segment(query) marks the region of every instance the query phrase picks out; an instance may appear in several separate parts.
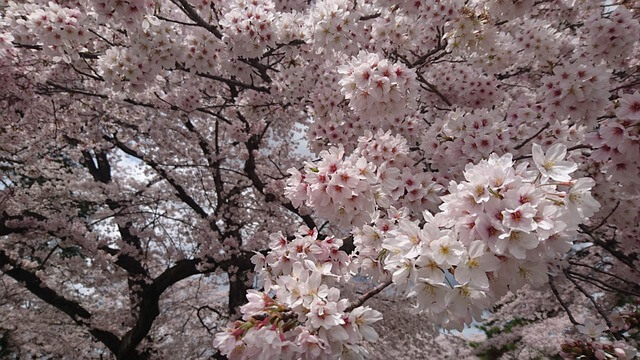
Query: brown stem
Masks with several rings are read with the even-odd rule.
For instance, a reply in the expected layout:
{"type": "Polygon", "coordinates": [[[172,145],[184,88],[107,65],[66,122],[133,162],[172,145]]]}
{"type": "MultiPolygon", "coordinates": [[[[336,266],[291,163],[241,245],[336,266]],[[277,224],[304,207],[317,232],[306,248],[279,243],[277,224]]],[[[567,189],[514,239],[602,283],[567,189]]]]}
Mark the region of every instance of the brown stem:
{"type": "Polygon", "coordinates": [[[379,293],[387,287],[392,284],[392,280],[393,279],[389,278],[361,296],[354,301],[350,303],[350,304],[345,310],[345,312],[350,312],[356,308],[362,305],[369,299],[379,293]]]}

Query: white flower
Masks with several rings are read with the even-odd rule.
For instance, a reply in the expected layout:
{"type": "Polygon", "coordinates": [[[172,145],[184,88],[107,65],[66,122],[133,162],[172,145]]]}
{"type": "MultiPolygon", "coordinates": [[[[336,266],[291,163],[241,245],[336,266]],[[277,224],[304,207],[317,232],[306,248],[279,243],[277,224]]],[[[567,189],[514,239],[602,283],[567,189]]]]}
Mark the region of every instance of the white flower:
{"type": "Polygon", "coordinates": [[[430,243],[430,247],[433,252],[433,259],[439,264],[447,264],[451,266],[456,265],[461,261],[461,257],[464,252],[462,244],[454,240],[448,236],[445,236],[441,238],[430,243]]]}
{"type": "Polygon", "coordinates": [[[453,290],[448,292],[445,298],[448,309],[453,313],[463,318],[467,317],[469,313],[479,320],[482,309],[487,304],[487,298],[486,293],[467,284],[462,285],[456,285],[453,290]]]}
{"type": "Polygon", "coordinates": [[[547,266],[546,264],[539,261],[526,261],[522,262],[514,261],[510,261],[510,272],[512,276],[512,285],[514,290],[526,284],[530,284],[535,287],[540,286],[546,283],[548,279],[547,266]]]}
{"type": "Polygon", "coordinates": [[[237,341],[231,329],[227,330],[229,331],[220,332],[215,335],[213,342],[213,346],[217,349],[223,354],[229,354],[233,352],[236,348],[242,345],[242,341],[237,341]]]}
{"type": "Polygon", "coordinates": [[[481,288],[486,288],[490,286],[486,274],[487,271],[492,271],[497,270],[500,264],[499,260],[492,254],[485,251],[485,245],[480,240],[475,240],[469,246],[468,255],[457,267],[455,271],[455,278],[460,284],[469,283],[475,285],[481,288]]]}
{"type": "Polygon", "coordinates": [[[367,306],[361,307],[358,307],[351,312],[349,316],[351,323],[355,325],[361,333],[364,340],[373,342],[378,340],[378,334],[370,324],[380,321],[383,317],[381,313],[367,306]]]}
{"type": "Polygon", "coordinates": [[[417,268],[417,277],[424,279],[428,279],[436,283],[444,282],[445,278],[444,272],[441,266],[446,269],[450,267],[445,264],[439,265],[433,258],[430,254],[423,254],[416,260],[415,264],[417,268]]]}
{"type": "Polygon", "coordinates": [[[325,342],[317,336],[313,334],[307,329],[303,328],[300,334],[296,337],[295,343],[299,345],[299,349],[297,350],[302,356],[303,354],[303,359],[315,359],[320,358],[325,351],[325,342]]]}
{"type": "Polygon", "coordinates": [[[441,283],[434,282],[429,279],[419,279],[418,284],[413,289],[409,296],[416,296],[418,310],[422,311],[439,312],[443,311],[446,307],[445,298],[450,289],[447,286],[441,283]]]}
{"type": "Polygon", "coordinates": [[[640,92],[637,91],[632,94],[626,94],[622,95],[619,101],[620,107],[616,112],[617,117],[622,120],[640,120],[640,92]]]}
{"type": "Polygon", "coordinates": [[[607,328],[606,324],[602,323],[596,323],[591,319],[586,319],[583,325],[576,325],[577,330],[581,333],[597,340],[607,328]]]}
{"type": "Polygon", "coordinates": [[[557,181],[563,181],[563,182],[571,180],[570,173],[574,172],[577,168],[577,164],[570,161],[563,161],[566,155],[567,149],[566,145],[559,143],[552,146],[544,153],[540,145],[534,143],[532,147],[532,156],[535,164],[542,175],[557,181]]]}
{"type": "Polygon", "coordinates": [[[573,185],[566,196],[566,205],[569,213],[579,218],[587,218],[593,216],[600,207],[600,203],[596,200],[595,200],[591,194],[591,188],[595,185],[595,181],[590,178],[579,178],[573,185]]]}
{"type": "Polygon", "coordinates": [[[336,326],[344,324],[343,316],[343,312],[345,305],[343,301],[338,301],[340,296],[339,290],[335,288],[330,288],[325,300],[317,298],[310,304],[309,311],[307,315],[309,324],[315,328],[319,328],[321,327],[328,330],[336,326]]]}
{"type": "Polygon", "coordinates": [[[526,250],[530,250],[536,248],[540,240],[535,235],[526,233],[515,229],[507,233],[500,235],[498,240],[492,250],[499,254],[504,254],[506,249],[517,259],[525,259],[526,255],[526,250]]]}
{"type": "Polygon", "coordinates": [[[526,203],[512,210],[508,209],[502,212],[503,216],[503,224],[507,227],[527,232],[530,232],[536,229],[537,223],[533,220],[537,212],[535,208],[529,203],[526,203]]]}

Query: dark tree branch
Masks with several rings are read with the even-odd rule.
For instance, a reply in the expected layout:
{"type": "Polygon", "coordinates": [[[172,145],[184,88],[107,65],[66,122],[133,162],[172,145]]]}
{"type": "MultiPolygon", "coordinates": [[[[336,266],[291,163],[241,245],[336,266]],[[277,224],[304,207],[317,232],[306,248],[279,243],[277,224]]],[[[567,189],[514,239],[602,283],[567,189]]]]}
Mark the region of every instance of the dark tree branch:
{"type": "Polygon", "coordinates": [[[428,81],[419,73],[417,73],[417,78],[419,82],[423,83],[427,87],[425,90],[429,91],[435,94],[448,106],[452,106],[452,103],[448,100],[446,96],[439,91],[435,86],[428,81]]]}
{"type": "Polygon", "coordinates": [[[90,334],[99,341],[103,343],[108,349],[115,353],[120,345],[120,341],[117,336],[108,331],[96,328],[90,325],[90,321],[92,314],[77,302],[66,298],[60,295],[54,290],[50,288],[38,277],[33,273],[18,266],[4,251],[0,250],[0,267],[4,273],[23,285],[32,293],[43,301],[68,315],[76,324],[87,327],[90,334]]]}
{"type": "Polygon", "coordinates": [[[206,211],[192,198],[180,184],[175,180],[163,169],[159,165],[159,164],[152,160],[147,158],[133,149],[120,142],[115,136],[113,137],[106,136],[103,138],[112,143],[121,150],[127,154],[141,160],[153,169],[174,188],[176,192],[176,196],[186,204],[202,218],[207,220],[208,216],[206,211]]]}
{"type": "Polygon", "coordinates": [[[179,6],[184,13],[192,20],[197,24],[210,32],[219,39],[222,39],[222,34],[216,26],[209,23],[201,17],[197,12],[187,0],[172,0],[175,4],[179,6]]]}
{"type": "Polygon", "coordinates": [[[345,310],[345,312],[349,312],[360,306],[362,306],[367,300],[376,295],[382,291],[392,283],[392,279],[390,278],[383,282],[379,284],[375,287],[357,299],[350,303],[350,304],[345,310]]]}
{"type": "Polygon", "coordinates": [[[536,138],[539,135],[545,130],[550,127],[550,123],[546,123],[543,127],[538,130],[535,134],[526,139],[521,143],[514,147],[514,150],[519,150],[532,140],[536,138]]]}
{"type": "MultiPolygon", "coordinates": [[[[234,79],[230,79],[226,78],[220,76],[207,73],[196,72],[195,75],[201,77],[222,82],[226,84],[230,87],[232,92],[234,92],[236,87],[244,89],[248,89],[260,92],[266,93],[270,93],[270,89],[266,87],[261,86],[257,86],[253,84],[244,83],[234,79]]],[[[182,67],[176,67],[176,69],[184,71],[189,72],[189,69],[182,67]]]]}
{"type": "Polygon", "coordinates": [[[584,296],[588,298],[596,310],[604,320],[612,334],[617,340],[621,340],[623,338],[617,333],[612,331],[613,326],[609,318],[602,308],[597,302],[594,297],[581,286],[569,273],[566,269],[563,271],[565,275],[584,296]]]}
{"type": "Polygon", "coordinates": [[[181,260],[171,267],[167,269],[162,273],[147,287],[143,293],[140,305],[141,310],[136,324],[123,336],[122,341],[117,353],[118,359],[129,359],[136,354],[136,348],[147,335],[160,312],[159,301],[161,294],[174,284],[193,275],[212,272],[219,268],[226,271],[232,266],[236,267],[241,271],[252,269],[253,265],[250,260],[254,253],[248,252],[243,252],[238,255],[234,256],[227,260],[218,262],[212,259],[199,259],[181,260]]]}
{"type": "Polygon", "coordinates": [[[500,80],[504,80],[511,77],[517,76],[523,74],[527,73],[532,70],[531,69],[530,67],[522,67],[524,68],[520,68],[513,72],[509,73],[497,74],[495,75],[496,79],[500,80]]]}
{"type": "Polygon", "coordinates": [[[552,277],[550,277],[549,280],[549,284],[554,295],[567,314],[569,319],[572,324],[577,325],[581,325],[576,320],[570,310],[568,305],[564,302],[559,293],[552,277]]]}
{"type": "Polygon", "coordinates": [[[634,264],[637,259],[631,257],[616,249],[615,244],[611,244],[600,239],[590,228],[583,224],[580,224],[579,227],[583,233],[587,234],[592,240],[595,244],[603,248],[620,261],[630,267],[634,271],[638,271],[634,264]]]}
{"type": "Polygon", "coordinates": [[[616,211],[620,204],[620,200],[619,199],[616,203],[616,204],[609,214],[605,216],[599,224],[589,230],[592,232],[595,231],[605,225],[608,220],[615,211],[616,211]]]}
{"type": "Polygon", "coordinates": [[[365,15],[360,17],[359,20],[361,21],[365,21],[378,18],[379,17],[383,14],[380,13],[374,13],[376,14],[365,15]]]}
{"type": "MultiPolygon", "coordinates": [[[[40,51],[44,49],[42,45],[30,44],[24,44],[13,42],[13,44],[16,48],[20,48],[40,51]]],[[[97,59],[99,58],[101,54],[100,53],[80,52],[78,53],[81,58],[88,59],[97,59]]]]}
{"type": "Polygon", "coordinates": [[[216,192],[216,197],[217,203],[214,212],[217,213],[224,202],[224,183],[221,176],[220,167],[221,163],[218,157],[220,152],[218,140],[219,132],[219,121],[216,119],[215,126],[215,150],[211,149],[206,139],[196,129],[194,124],[187,118],[184,122],[185,127],[198,138],[198,144],[205,157],[209,168],[213,168],[211,172],[214,179],[214,185],[216,192]]]}
{"type": "MultiPolygon", "coordinates": [[[[252,135],[245,144],[248,152],[248,156],[244,166],[244,170],[254,186],[261,194],[265,195],[265,201],[268,202],[275,200],[276,198],[275,194],[266,193],[264,184],[257,173],[256,169],[255,158],[253,152],[259,149],[259,140],[256,135],[252,135]]],[[[282,202],[282,206],[293,213],[299,216],[309,228],[315,228],[317,227],[314,220],[308,215],[303,215],[289,202],[282,202]]],[[[238,112],[238,116],[246,122],[246,119],[238,112]]]]}
{"type": "MultiPolygon", "coordinates": [[[[439,33],[438,35],[438,39],[437,46],[429,51],[425,54],[420,57],[410,65],[411,69],[422,65],[425,64],[430,57],[443,50],[447,47],[448,43],[447,39],[443,39],[441,35],[439,33]]],[[[437,32],[440,32],[439,28],[437,32]]]]}

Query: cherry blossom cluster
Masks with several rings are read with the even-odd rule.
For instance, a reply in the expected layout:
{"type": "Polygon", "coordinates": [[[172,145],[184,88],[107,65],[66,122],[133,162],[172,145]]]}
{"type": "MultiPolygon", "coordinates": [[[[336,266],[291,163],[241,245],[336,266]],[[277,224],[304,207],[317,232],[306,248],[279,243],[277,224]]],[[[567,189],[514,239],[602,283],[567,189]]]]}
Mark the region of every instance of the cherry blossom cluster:
{"type": "MultiPolygon", "coordinates": [[[[182,358],[215,357],[218,349],[231,359],[327,359],[365,356],[365,349],[380,349],[409,340],[441,359],[422,332],[462,327],[477,322],[507,330],[510,318],[519,324],[482,346],[504,350],[517,340],[526,350],[512,357],[554,357],[562,348],[565,358],[629,358],[638,344],[639,312],[623,313],[621,302],[639,297],[640,272],[640,0],[0,0],[0,240],[0,280],[6,285],[9,302],[0,301],[0,346],[8,337],[13,358],[82,358],[113,352],[118,358],[182,358]],[[404,313],[375,327],[385,337],[375,345],[365,343],[378,338],[371,325],[399,308],[416,314],[403,329],[404,313]],[[228,293],[228,316],[239,320],[217,335],[211,350],[209,334],[224,319],[223,296],[228,293]],[[71,337],[36,328],[43,324],[64,323],[71,337]],[[78,353],[59,344],[80,344],[78,353]],[[590,322],[588,318],[604,319],[607,326],[590,322]],[[244,290],[253,284],[245,306],[244,290]]],[[[450,342],[451,358],[462,357],[450,342]]]]}
{"type": "MultiPolygon", "coordinates": [[[[273,87],[272,91],[277,91],[278,95],[282,97],[283,101],[288,102],[293,102],[300,97],[301,94],[307,94],[311,89],[319,91],[321,87],[314,88],[314,85],[318,84],[323,79],[318,79],[312,76],[308,76],[302,77],[297,73],[298,69],[296,66],[284,67],[280,72],[273,74],[273,87]]],[[[306,61],[302,57],[296,54],[286,60],[293,64],[306,64],[306,61]]],[[[336,90],[333,94],[337,93],[336,97],[340,98],[339,90],[336,90]]],[[[326,77],[330,77],[328,73],[326,77]]]]}
{"type": "Polygon", "coordinates": [[[306,0],[275,0],[276,10],[283,12],[291,12],[300,11],[304,10],[308,3],[306,0]]]}
{"type": "Polygon", "coordinates": [[[506,293],[508,289],[513,291],[527,284],[539,286],[547,282],[547,263],[571,247],[570,232],[575,230],[582,220],[592,215],[600,206],[589,193],[594,181],[588,178],[572,179],[569,174],[577,169],[576,163],[564,160],[567,148],[558,143],[544,152],[538,144],[533,145],[533,155],[537,171],[528,171],[526,161],[515,168],[511,153],[500,157],[494,154],[475,165],[468,165],[464,171],[465,181],[458,183],[452,181],[449,187],[449,195],[442,196],[441,211],[434,216],[427,212],[423,212],[423,221],[411,220],[407,210],[391,208],[374,220],[374,224],[365,226],[354,232],[354,243],[359,256],[354,261],[365,274],[380,278],[389,273],[398,290],[416,298],[418,311],[426,315],[432,321],[450,328],[460,328],[474,319],[478,320],[483,310],[506,293]]]}
{"type": "Polygon", "coordinates": [[[200,104],[201,98],[197,92],[194,87],[185,86],[185,87],[175,90],[167,94],[163,98],[167,103],[177,107],[187,112],[195,110],[200,104]]]}
{"type": "Polygon", "coordinates": [[[440,201],[438,195],[443,188],[435,182],[433,174],[424,171],[416,164],[420,162],[410,150],[406,139],[400,135],[392,135],[391,131],[384,132],[379,130],[375,133],[368,131],[358,141],[357,152],[376,166],[378,180],[382,186],[383,193],[377,196],[390,199],[390,205],[398,208],[405,207],[419,213],[426,209],[434,209],[440,201]]]}
{"type": "MultiPolygon", "coordinates": [[[[370,139],[362,139],[357,151],[363,158],[341,162],[343,155],[341,148],[322,154],[319,164],[309,164],[305,176],[294,169],[285,193],[297,207],[303,203],[315,209],[322,205],[317,199],[324,196],[330,210],[320,209],[319,213],[336,214],[335,209],[343,204],[331,204],[334,198],[330,193],[331,186],[340,186],[339,194],[348,189],[359,198],[363,193],[355,193],[357,182],[347,185],[358,171],[347,172],[345,167],[357,162],[361,180],[371,177],[370,184],[380,183],[381,192],[374,193],[365,222],[373,225],[354,223],[354,242],[358,256],[353,262],[362,274],[381,280],[387,274],[391,274],[392,281],[398,290],[417,298],[417,311],[424,313],[433,321],[447,327],[459,328],[464,324],[480,318],[481,312],[509,289],[514,290],[526,284],[541,285],[547,281],[547,262],[571,248],[570,232],[575,231],[581,221],[593,215],[600,205],[589,193],[595,182],[588,178],[571,179],[570,174],[577,169],[576,163],[565,160],[567,148],[560,143],[550,147],[545,153],[539,145],[533,144],[533,161],[538,171],[528,170],[526,161],[515,168],[511,153],[500,157],[494,154],[474,165],[468,165],[464,172],[465,182],[451,182],[448,195],[442,196],[443,203],[435,217],[424,211],[424,222],[410,219],[408,207],[397,208],[382,201],[387,197],[395,200],[401,195],[410,196],[414,187],[421,190],[425,186],[415,180],[415,174],[402,172],[400,187],[396,182],[400,171],[395,166],[406,168],[406,144],[401,137],[384,138],[383,133],[377,133],[380,142],[370,139]],[[317,177],[323,177],[326,185],[318,186],[317,177]],[[371,211],[378,204],[381,211],[371,211]]],[[[330,221],[340,222],[340,216],[353,217],[349,211],[358,212],[355,207],[335,215],[330,221]]]]}
{"type": "MultiPolygon", "coordinates": [[[[419,115],[407,116],[402,112],[396,116],[380,116],[376,114],[371,116],[355,115],[349,109],[340,91],[341,87],[340,82],[342,75],[338,74],[334,69],[318,75],[318,79],[307,77],[314,80],[310,95],[311,109],[314,115],[315,121],[309,125],[307,132],[307,139],[311,148],[318,153],[327,145],[336,146],[341,143],[347,152],[354,150],[359,138],[368,130],[375,133],[378,129],[389,130],[402,135],[413,143],[419,139],[420,122],[423,122],[419,115]]],[[[290,85],[293,81],[288,81],[288,87],[284,90],[294,98],[300,92],[291,91],[290,85]]],[[[332,68],[338,65],[331,64],[321,64],[332,68]]]]}
{"type": "Polygon", "coordinates": [[[152,76],[146,68],[142,65],[146,60],[141,56],[133,56],[128,52],[126,48],[116,48],[115,47],[107,50],[99,65],[101,73],[107,84],[115,88],[124,88],[127,82],[129,82],[129,86],[134,89],[144,89],[145,85],[151,80],[152,76]]]}
{"type": "Polygon", "coordinates": [[[381,313],[366,306],[352,306],[347,299],[341,298],[339,289],[326,285],[349,278],[350,257],[340,249],[342,241],[335,238],[318,239],[317,230],[301,227],[291,242],[281,234],[272,234],[271,251],[267,256],[258,253],[252,258],[265,292],[249,290],[247,297],[248,303],[241,307],[242,318],[225,331],[216,335],[214,346],[231,359],[336,359],[346,357],[360,359],[365,350],[358,345],[362,340],[375,341],[379,336],[370,325],[382,319],[381,313]]]}
{"type": "Polygon", "coordinates": [[[185,55],[185,67],[204,73],[212,73],[214,69],[218,68],[228,55],[225,49],[225,44],[219,40],[210,33],[202,29],[198,28],[186,36],[185,41],[187,45],[187,52],[185,55]]]}
{"type": "Polygon", "coordinates": [[[99,16],[99,20],[103,22],[109,22],[111,21],[117,24],[121,24],[131,29],[133,29],[139,26],[143,20],[143,18],[153,12],[153,10],[156,5],[154,0],[129,0],[125,1],[117,0],[89,0],[93,4],[93,8],[99,16]]]}
{"type": "Polygon", "coordinates": [[[380,8],[372,7],[361,11],[365,20],[359,23],[362,27],[356,35],[359,42],[366,44],[362,49],[372,52],[392,53],[396,52],[405,54],[409,58],[416,58],[427,49],[432,49],[440,45],[442,34],[450,28],[449,23],[458,17],[458,9],[462,3],[454,1],[379,1],[380,8]]]}
{"type": "Polygon", "coordinates": [[[444,26],[457,19],[459,15],[459,11],[463,5],[463,1],[457,0],[431,0],[423,1],[405,0],[399,1],[381,0],[377,0],[378,3],[383,6],[396,6],[403,9],[409,13],[418,14],[433,26],[438,27],[444,26]]]}
{"type": "Polygon", "coordinates": [[[597,341],[589,341],[578,340],[563,344],[562,343],[560,355],[563,359],[579,360],[577,359],[595,359],[599,360],[616,359],[630,360],[635,358],[637,350],[626,343],[622,341],[618,341],[611,343],[605,343],[597,341]]]}
{"type": "Polygon", "coordinates": [[[399,9],[394,9],[394,11],[386,11],[382,12],[380,17],[364,23],[369,45],[367,50],[371,51],[384,52],[388,53],[398,49],[414,49],[418,43],[425,48],[433,48],[436,44],[436,39],[432,34],[436,32],[428,22],[424,22],[414,23],[411,18],[406,12],[399,9]]]}
{"type": "Polygon", "coordinates": [[[316,163],[310,162],[306,164],[304,173],[292,168],[288,171],[292,176],[288,179],[285,194],[291,201],[294,206],[299,207],[303,204],[313,209],[319,216],[347,229],[353,226],[361,226],[372,221],[375,217],[377,208],[387,208],[391,205],[404,206],[420,211],[438,202],[437,194],[440,188],[433,180],[429,173],[425,173],[414,166],[416,161],[410,157],[406,140],[400,136],[393,136],[390,132],[384,133],[380,130],[374,135],[369,133],[360,138],[357,150],[345,158],[345,153],[342,145],[320,152],[320,161],[316,163]]]}
{"type": "Polygon", "coordinates": [[[472,113],[450,112],[444,117],[435,119],[433,124],[424,132],[422,147],[430,162],[433,169],[444,171],[448,173],[461,173],[468,162],[477,162],[483,158],[487,158],[492,153],[505,153],[512,144],[505,130],[507,124],[503,121],[496,121],[502,117],[495,111],[478,110],[472,113]]]}
{"type": "Polygon", "coordinates": [[[306,137],[309,142],[309,147],[316,152],[320,152],[328,144],[336,146],[342,143],[346,151],[353,151],[357,143],[357,139],[369,128],[370,124],[366,121],[358,117],[352,118],[345,114],[338,119],[324,122],[316,122],[310,125],[306,133],[306,137]]]}
{"type": "Polygon", "coordinates": [[[526,13],[530,11],[534,4],[534,0],[492,0],[488,1],[486,6],[489,13],[501,20],[510,20],[515,18],[522,17],[526,13]]]}
{"type": "Polygon", "coordinates": [[[483,52],[494,45],[495,31],[491,25],[486,19],[483,13],[483,9],[479,8],[465,7],[461,9],[461,15],[452,25],[452,29],[446,36],[451,39],[452,47],[456,51],[469,53],[474,52],[483,52]]]}
{"type": "Polygon", "coordinates": [[[290,199],[294,206],[299,207],[303,204],[313,208],[318,215],[340,226],[348,228],[369,222],[379,202],[385,200],[375,195],[377,182],[375,170],[375,166],[362,157],[353,155],[345,158],[344,148],[340,146],[324,150],[320,153],[321,160],[317,163],[306,163],[304,174],[293,168],[287,171],[292,176],[288,179],[285,191],[285,196],[290,199]]]}
{"type": "Polygon", "coordinates": [[[378,54],[361,51],[358,56],[351,59],[348,64],[339,67],[338,72],[344,76],[339,83],[342,87],[341,92],[349,102],[350,107],[361,117],[379,117],[400,116],[406,113],[407,109],[415,107],[415,96],[417,88],[416,73],[401,63],[392,63],[378,54]]]}
{"type": "Polygon", "coordinates": [[[288,44],[305,38],[305,19],[300,12],[292,11],[294,12],[280,13],[275,28],[278,41],[284,44],[288,44]]]}
{"type": "Polygon", "coordinates": [[[547,113],[561,120],[569,116],[574,121],[584,120],[586,124],[593,125],[597,117],[603,114],[608,99],[609,75],[603,68],[580,64],[566,64],[554,67],[552,76],[548,76],[542,79],[543,85],[540,90],[544,97],[547,113]]]}
{"type": "MultiPolygon", "coordinates": [[[[591,174],[597,185],[594,189],[594,197],[602,203],[603,207],[599,213],[601,218],[611,213],[615,213],[615,216],[609,216],[610,225],[616,228],[616,240],[620,245],[621,251],[628,254],[640,253],[640,213],[635,210],[640,204],[640,197],[637,196],[637,188],[629,186],[636,180],[632,179],[626,179],[620,182],[611,181],[610,176],[606,173],[602,173],[602,163],[598,161],[594,161],[590,170],[591,174]]],[[[625,276],[629,276],[640,281],[637,273],[629,273],[623,268],[618,268],[625,276]]]]}
{"type": "Polygon", "coordinates": [[[231,54],[248,58],[257,57],[265,51],[267,47],[275,45],[276,40],[275,27],[275,4],[270,0],[238,0],[231,3],[228,10],[220,21],[220,25],[224,35],[223,40],[230,48],[231,54]]]}
{"type": "Polygon", "coordinates": [[[317,3],[310,13],[306,23],[306,35],[316,52],[320,53],[326,51],[330,52],[337,51],[349,53],[349,49],[352,43],[352,38],[359,15],[351,10],[353,2],[346,0],[322,0],[317,3]]]}
{"type": "Polygon", "coordinates": [[[508,150],[515,154],[524,155],[529,154],[527,146],[519,149],[516,143],[520,139],[527,139],[535,136],[535,141],[544,146],[550,146],[557,142],[576,143],[580,143],[584,137],[587,131],[587,127],[580,123],[573,122],[569,119],[560,120],[551,118],[544,112],[544,105],[536,102],[534,98],[528,95],[524,95],[518,97],[509,107],[504,118],[504,125],[502,130],[508,133],[506,134],[510,139],[511,149],[508,150]]]}
{"type": "Polygon", "coordinates": [[[422,120],[415,116],[399,117],[395,117],[386,121],[374,121],[380,119],[366,119],[358,117],[351,117],[347,114],[341,114],[335,111],[333,115],[340,114],[340,118],[334,115],[335,120],[324,122],[315,122],[311,124],[307,132],[307,137],[311,149],[321,149],[316,152],[320,152],[326,144],[335,145],[342,144],[347,152],[354,150],[358,143],[358,139],[368,131],[375,133],[379,130],[388,131],[403,136],[409,143],[414,144],[418,142],[422,127],[422,120]]]}
{"type": "Polygon", "coordinates": [[[520,50],[513,36],[508,33],[499,33],[494,36],[493,42],[489,44],[482,53],[474,53],[468,54],[469,58],[469,63],[475,66],[482,63],[488,75],[489,74],[496,74],[503,73],[507,71],[513,71],[514,67],[519,64],[520,60],[518,54],[520,50]]]}
{"type": "Polygon", "coordinates": [[[522,30],[515,38],[515,43],[523,52],[528,57],[539,66],[547,65],[549,61],[556,58],[560,50],[560,46],[562,43],[561,38],[556,30],[539,20],[528,20],[523,20],[522,30]]]}
{"type": "Polygon", "coordinates": [[[340,249],[343,244],[341,238],[329,237],[322,239],[318,238],[318,229],[309,229],[303,226],[298,229],[293,240],[288,239],[280,233],[272,234],[270,238],[270,252],[265,256],[258,254],[252,260],[256,265],[256,269],[260,271],[258,283],[268,292],[272,290],[275,280],[282,276],[291,274],[294,264],[298,261],[302,261],[309,260],[318,264],[322,267],[322,274],[333,277],[350,277],[350,257],[340,249]]]}
{"type": "MultiPolygon", "coordinates": [[[[477,69],[464,64],[448,63],[441,63],[433,66],[433,71],[427,74],[426,79],[438,89],[451,103],[467,108],[489,108],[500,101],[504,94],[498,88],[498,81],[494,78],[479,73],[477,69]]],[[[433,102],[438,103],[442,101],[434,94],[430,94],[433,102]]]]}
{"type": "Polygon", "coordinates": [[[41,44],[48,53],[54,56],[54,60],[69,62],[79,59],[79,53],[87,42],[89,33],[84,24],[85,14],[76,8],[63,7],[51,1],[44,7],[35,7],[28,4],[20,5],[10,2],[6,22],[12,23],[18,35],[16,40],[24,44],[41,44]]]}
{"type": "MultiPolygon", "coordinates": [[[[607,330],[607,325],[603,323],[597,323],[591,319],[587,319],[584,324],[575,326],[579,332],[584,335],[587,340],[578,340],[565,343],[561,345],[561,349],[560,356],[564,359],[581,359],[585,358],[602,360],[615,358],[616,359],[628,359],[630,360],[635,358],[638,350],[625,341],[615,341],[603,340],[603,332],[607,330]]],[[[617,316],[620,323],[625,324],[624,318],[617,316]]]]}
{"type": "Polygon", "coordinates": [[[590,54],[598,58],[602,58],[615,65],[624,65],[624,61],[631,55],[634,45],[640,37],[640,22],[633,18],[633,14],[624,6],[617,6],[613,11],[602,17],[585,21],[585,30],[588,34],[586,38],[590,47],[590,54]]]}
{"type": "Polygon", "coordinates": [[[619,107],[616,112],[616,118],[603,121],[597,131],[589,134],[588,140],[597,149],[591,154],[591,158],[601,164],[601,169],[606,175],[608,181],[613,181],[621,184],[624,191],[633,194],[637,194],[640,183],[640,125],[640,93],[636,92],[632,94],[623,94],[619,101],[619,107]]]}
{"type": "Polygon", "coordinates": [[[589,178],[583,178],[572,180],[569,174],[577,170],[577,165],[571,161],[564,160],[567,152],[566,146],[562,144],[554,144],[545,153],[539,145],[534,144],[532,148],[533,160],[538,171],[527,171],[527,163],[520,164],[514,171],[513,162],[509,154],[499,157],[494,155],[475,166],[466,168],[464,174],[466,181],[461,183],[451,183],[449,190],[450,194],[443,197],[444,202],[441,206],[443,216],[449,219],[448,223],[455,228],[459,237],[463,242],[481,238],[492,251],[499,255],[509,254],[516,259],[525,259],[530,249],[539,256],[548,257],[553,256],[566,246],[567,238],[552,235],[575,230],[580,221],[593,215],[599,207],[599,203],[591,196],[590,191],[595,182],[589,178]]]}
{"type": "Polygon", "coordinates": [[[180,36],[175,27],[152,16],[146,16],[144,30],[137,31],[134,35],[138,39],[131,47],[112,47],[107,50],[105,55],[99,59],[99,67],[103,76],[108,84],[114,88],[119,89],[126,87],[134,91],[141,91],[147,88],[162,69],[169,69],[176,66],[176,54],[185,55],[184,46],[179,40],[180,36]]]}
{"type": "MultiPolygon", "coordinates": [[[[344,108],[341,104],[344,99],[340,92],[340,86],[339,82],[342,76],[334,70],[317,77],[314,88],[311,91],[311,99],[314,115],[323,120],[335,121],[344,116],[345,114],[344,108]]],[[[336,66],[333,62],[329,68],[332,68],[336,66]]],[[[322,121],[317,121],[314,123],[322,123],[322,121]]]]}

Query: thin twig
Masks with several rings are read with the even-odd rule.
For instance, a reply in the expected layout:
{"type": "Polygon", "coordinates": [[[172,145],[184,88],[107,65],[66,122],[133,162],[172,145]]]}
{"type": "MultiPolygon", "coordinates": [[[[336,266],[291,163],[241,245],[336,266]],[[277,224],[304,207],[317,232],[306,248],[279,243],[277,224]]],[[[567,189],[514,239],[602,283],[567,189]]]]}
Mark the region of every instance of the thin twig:
{"type": "Polygon", "coordinates": [[[539,135],[545,130],[550,127],[550,123],[546,123],[540,130],[533,135],[526,139],[525,140],[525,141],[518,145],[514,147],[514,150],[518,150],[523,147],[529,142],[534,139],[539,135]]]}
{"type": "Polygon", "coordinates": [[[613,213],[616,211],[620,204],[620,203],[619,199],[616,203],[616,204],[609,214],[596,226],[590,229],[590,231],[594,231],[598,229],[603,226],[613,213]]]}
{"type": "Polygon", "coordinates": [[[628,290],[618,288],[606,283],[605,282],[594,277],[589,277],[589,276],[575,271],[567,270],[569,274],[581,280],[589,283],[599,288],[604,291],[611,292],[618,292],[626,294],[633,296],[640,296],[640,293],[628,290]]]}
{"type": "Polygon", "coordinates": [[[603,248],[620,261],[628,266],[633,270],[639,272],[634,265],[634,259],[621,252],[610,245],[604,241],[594,234],[590,228],[583,224],[580,224],[579,227],[583,233],[587,234],[593,241],[597,245],[603,248]]]}
{"type": "Polygon", "coordinates": [[[354,301],[350,303],[350,304],[345,310],[345,312],[350,312],[356,308],[364,304],[367,300],[376,295],[386,288],[392,283],[392,279],[390,278],[378,285],[354,301]]]}
{"type": "Polygon", "coordinates": [[[612,273],[611,273],[598,269],[595,267],[589,265],[576,262],[572,261],[569,261],[570,264],[575,266],[579,266],[589,268],[599,273],[613,277],[617,278],[617,279],[634,286],[639,286],[638,284],[620,277],[612,273]]]}
{"type": "Polygon", "coordinates": [[[594,297],[585,290],[574,278],[570,276],[569,272],[565,269],[563,271],[565,275],[575,286],[579,291],[583,293],[584,296],[588,298],[595,308],[596,310],[604,320],[612,334],[617,340],[622,340],[622,337],[617,333],[612,331],[613,326],[610,320],[602,308],[597,302],[594,297]]]}
{"type": "Polygon", "coordinates": [[[549,280],[549,284],[554,295],[567,314],[569,319],[572,324],[576,325],[580,325],[573,316],[568,306],[562,299],[557,289],[553,280],[550,276],[549,280]]]}

